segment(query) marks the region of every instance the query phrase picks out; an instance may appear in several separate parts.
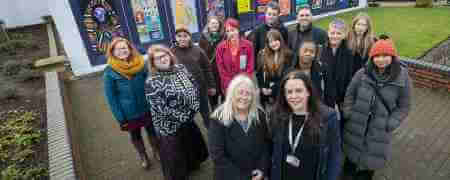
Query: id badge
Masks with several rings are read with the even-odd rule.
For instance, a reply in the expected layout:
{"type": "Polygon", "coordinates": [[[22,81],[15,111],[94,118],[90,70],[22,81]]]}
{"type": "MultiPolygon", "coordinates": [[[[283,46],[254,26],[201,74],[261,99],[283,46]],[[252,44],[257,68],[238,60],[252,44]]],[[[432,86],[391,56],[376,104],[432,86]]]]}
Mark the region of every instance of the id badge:
{"type": "Polygon", "coordinates": [[[276,84],[274,82],[270,82],[269,87],[271,88],[276,84]]]}
{"type": "Polygon", "coordinates": [[[240,55],[240,68],[241,70],[245,70],[247,65],[247,55],[240,55]]]}
{"type": "Polygon", "coordinates": [[[300,160],[296,157],[293,155],[287,155],[286,160],[287,163],[295,167],[299,167],[300,165],[300,160]]]}

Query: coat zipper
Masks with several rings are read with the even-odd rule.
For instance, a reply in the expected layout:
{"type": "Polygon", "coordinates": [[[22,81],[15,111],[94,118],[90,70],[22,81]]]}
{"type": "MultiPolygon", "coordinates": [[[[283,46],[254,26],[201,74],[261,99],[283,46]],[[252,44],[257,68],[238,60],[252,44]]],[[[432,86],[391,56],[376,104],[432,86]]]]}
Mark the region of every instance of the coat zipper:
{"type": "MultiPolygon", "coordinates": [[[[369,125],[373,117],[373,113],[372,111],[375,101],[375,95],[372,95],[369,105],[370,111],[369,109],[369,114],[365,129],[364,136],[365,137],[367,137],[368,132],[369,128],[369,125]]],[[[366,140],[365,143],[367,143],[366,140]]]]}

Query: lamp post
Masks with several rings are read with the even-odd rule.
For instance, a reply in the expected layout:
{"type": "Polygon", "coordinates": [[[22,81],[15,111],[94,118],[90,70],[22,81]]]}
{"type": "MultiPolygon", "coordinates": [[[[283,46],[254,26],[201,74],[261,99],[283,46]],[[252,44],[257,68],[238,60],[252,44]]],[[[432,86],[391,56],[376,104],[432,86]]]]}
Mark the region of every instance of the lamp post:
{"type": "Polygon", "coordinates": [[[9,41],[10,39],[7,33],[5,21],[1,19],[0,20],[0,28],[6,39],[6,41],[9,41]]]}

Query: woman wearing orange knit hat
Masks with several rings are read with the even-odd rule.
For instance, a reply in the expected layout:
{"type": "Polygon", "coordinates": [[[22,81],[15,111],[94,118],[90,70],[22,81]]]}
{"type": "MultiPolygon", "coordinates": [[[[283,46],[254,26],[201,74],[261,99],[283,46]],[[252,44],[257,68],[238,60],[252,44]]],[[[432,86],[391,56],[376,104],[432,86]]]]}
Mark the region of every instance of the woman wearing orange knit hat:
{"type": "Polygon", "coordinates": [[[393,43],[387,36],[382,36],[372,47],[369,54],[370,59],[367,66],[356,73],[351,82],[346,93],[343,108],[345,121],[343,133],[343,147],[346,158],[344,166],[344,176],[349,176],[357,180],[362,179],[367,180],[371,180],[375,170],[383,168],[390,157],[391,153],[391,148],[392,134],[406,118],[410,109],[411,89],[412,87],[407,68],[402,66],[393,43]]]}

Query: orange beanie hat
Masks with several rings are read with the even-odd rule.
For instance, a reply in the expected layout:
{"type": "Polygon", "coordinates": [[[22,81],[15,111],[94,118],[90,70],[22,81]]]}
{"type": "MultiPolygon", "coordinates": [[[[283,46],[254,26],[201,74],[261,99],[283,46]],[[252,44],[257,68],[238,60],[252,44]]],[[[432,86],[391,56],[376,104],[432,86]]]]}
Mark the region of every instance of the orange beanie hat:
{"type": "Polygon", "coordinates": [[[369,54],[370,58],[373,58],[374,56],[383,55],[392,56],[396,57],[397,55],[396,48],[395,50],[394,43],[389,39],[381,39],[376,42],[371,49],[369,54]]]}

